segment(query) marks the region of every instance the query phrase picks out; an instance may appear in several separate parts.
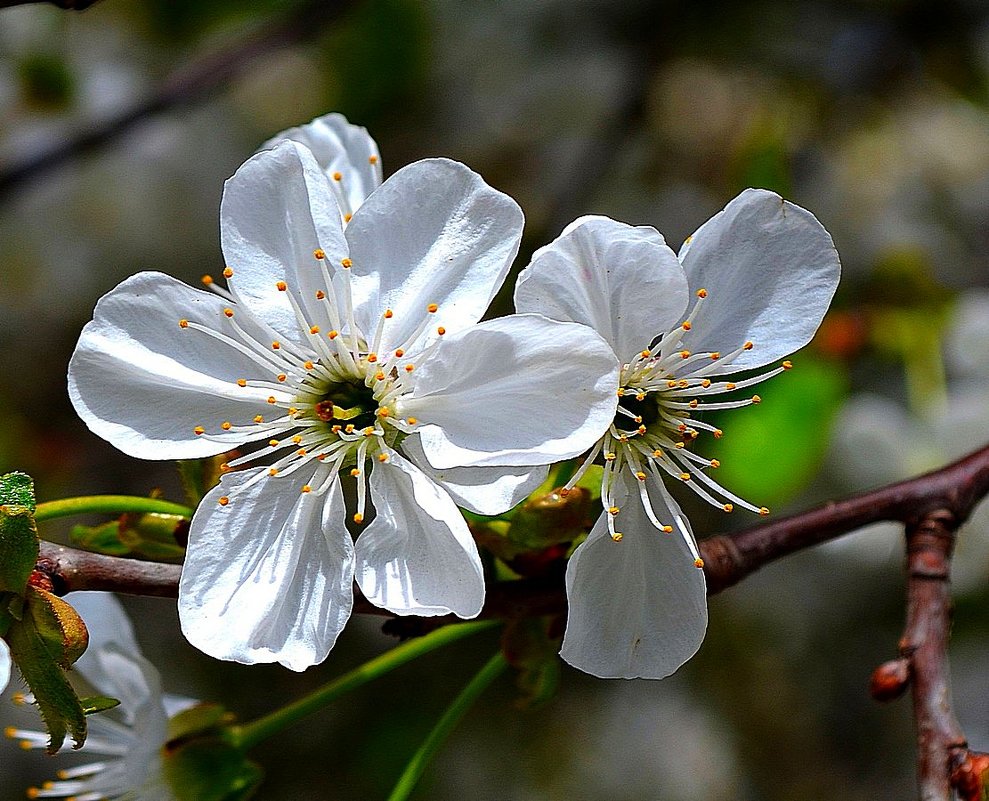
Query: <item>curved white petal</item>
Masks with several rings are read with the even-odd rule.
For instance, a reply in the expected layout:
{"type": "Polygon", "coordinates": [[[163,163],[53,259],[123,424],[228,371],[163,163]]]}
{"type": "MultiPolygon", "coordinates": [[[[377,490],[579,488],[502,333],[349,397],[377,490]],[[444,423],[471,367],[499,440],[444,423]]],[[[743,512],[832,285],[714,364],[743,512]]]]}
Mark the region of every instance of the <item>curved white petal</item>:
{"type": "Polygon", "coordinates": [[[634,227],[602,216],[581,217],[569,225],[556,240],[536,251],[529,266],[520,274],[515,291],[516,311],[539,313],[556,320],[576,322],[591,326],[609,343],[623,362],[650,345],[654,337],[672,329],[683,317],[688,301],[687,281],[676,255],[666,244],[661,234],[651,227],[634,227]]]}
{"type": "Polygon", "coordinates": [[[840,263],[831,237],[813,214],[766,190],[746,189],[704,225],[683,246],[679,255],[692,290],[707,289],[708,295],[690,330],[682,339],[688,350],[730,352],[751,340],[755,346],[717,372],[730,372],[765,365],[806,345],[814,335],[828,307],[839,280],[840,263]]]}
{"type": "Polygon", "coordinates": [[[86,625],[89,635],[89,643],[87,649],[74,666],[97,690],[112,697],[116,682],[114,677],[106,672],[104,661],[99,654],[112,645],[123,654],[139,657],[141,653],[130,621],[117,598],[110,592],[74,592],[65,599],[82,618],[86,625]]]}
{"type": "Polygon", "coordinates": [[[9,682],[12,665],[8,646],[4,640],[0,639],[0,692],[3,692],[9,682]]]}
{"type": "Polygon", "coordinates": [[[196,290],[161,273],[143,272],[127,279],[98,301],[93,320],[84,327],[68,368],[68,393],[75,409],[89,429],[129,455],[147,459],[188,459],[218,454],[250,439],[242,433],[224,432],[220,426],[225,420],[237,425],[249,424],[256,414],[267,413],[266,391],[236,385],[237,379],[255,376],[259,366],[236,350],[193,328],[179,328],[179,319],[187,319],[221,331],[229,324],[222,312],[227,303],[212,293],[196,290]],[[207,431],[199,437],[194,432],[197,425],[207,431]]]}
{"type": "Polygon", "coordinates": [[[76,664],[77,669],[100,692],[121,701],[119,711],[127,725],[146,726],[161,730],[162,741],[167,717],[163,706],[160,675],[155,667],[139,653],[124,650],[118,642],[108,641],[95,650],[85,652],[92,658],[83,665],[76,664]]]}
{"type": "Polygon", "coordinates": [[[412,435],[402,442],[402,449],[412,462],[430,478],[448,492],[458,506],[480,515],[498,515],[510,509],[519,503],[544,482],[550,466],[523,467],[501,466],[436,469],[429,464],[418,436],[412,435]]]}
{"type": "Polygon", "coordinates": [[[236,296],[283,338],[296,342],[305,340],[300,325],[285,292],[279,291],[277,284],[282,280],[300,303],[310,324],[324,326],[328,324],[323,307],[315,299],[315,292],[326,288],[314,254],[318,248],[324,251],[329,264],[336,268],[348,256],[337,200],[327,178],[308,149],[296,142],[286,140],[253,156],[225,183],[220,211],[221,244],[227,265],[234,271],[229,283],[236,296]]]}
{"type": "Polygon", "coordinates": [[[341,113],[332,113],[316,118],[307,124],[291,128],[281,132],[264,143],[262,149],[272,148],[284,139],[292,140],[303,144],[311,150],[321,168],[329,176],[339,173],[341,177],[337,181],[345,201],[340,207],[343,214],[353,213],[380,183],[380,157],[377,145],[366,128],[351,124],[341,113]]]}
{"type": "Polygon", "coordinates": [[[518,250],[523,226],[523,213],[513,199],[487,185],[481,177],[462,164],[444,159],[429,159],[413,163],[395,173],[361,206],[346,229],[355,275],[376,274],[377,284],[355,310],[358,324],[366,333],[374,331],[383,312],[389,308],[395,313],[384,328],[382,350],[410,347],[406,341],[427,316],[432,318],[423,340],[435,339],[439,325],[452,334],[478,321],[501,285],[518,250]],[[427,311],[428,304],[438,304],[438,312],[431,316],[427,311]]]}
{"type": "Polygon", "coordinates": [[[513,315],[485,322],[438,342],[417,369],[413,396],[403,402],[399,414],[414,416],[424,424],[420,431],[422,447],[431,465],[436,468],[490,465],[526,466],[546,464],[574,456],[590,448],[604,433],[616,415],[619,364],[612,349],[594,330],[582,325],[552,321],[538,315],[513,315]]]}
{"type": "MultiPolygon", "coordinates": [[[[635,492],[622,501],[615,525],[624,538],[616,543],[610,538],[604,513],[598,520],[587,539],[574,553],[568,565],[566,579],[569,610],[567,627],[561,651],[562,658],[580,670],[602,678],[662,678],[673,673],[697,651],[703,639],[707,623],[706,589],[703,571],[693,566],[693,558],[679,534],[659,532],[649,521],[635,492]]],[[[666,509],[660,492],[649,491],[655,511],[661,518],[680,513],[666,509]]]]}
{"type": "Polygon", "coordinates": [[[477,548],[461,513],[448,494],[411,463],[395,452],[387,462],[375,464],[369,483],[376,516],[357,540],[357,581],[365,597],[373,603],[400,615],[436,616],[453,613],[463,618],[473,618],[480,612],[484,598],[483,570],[477,548]]]}
{"type": "Polygon", "coordinates": [[[258,471],[230,473],[203,500],[191,523],[187,555],[181,578],[178,604],[183,633],[192,644],[213,657],[250,664],[276,661],[297,672],[324,660],[350,615],[353,601],[353,544],[345,525],[345,506],[338,481],[323,497],[299,491],[304,479],[298,476],[266,478],[238,492],[258,471]],[[229,505],[218,505],[220,496],[230,496],[229,505]]]}

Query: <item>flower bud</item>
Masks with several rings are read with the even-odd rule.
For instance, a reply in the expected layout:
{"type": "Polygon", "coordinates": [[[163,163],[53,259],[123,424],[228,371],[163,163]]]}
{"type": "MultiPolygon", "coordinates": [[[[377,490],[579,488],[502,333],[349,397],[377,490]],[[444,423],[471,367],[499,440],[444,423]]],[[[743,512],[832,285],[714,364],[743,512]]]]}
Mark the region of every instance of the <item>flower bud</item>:
{"type": "Polygon", "coordinates": [[[908,659],[900,658],[885,663],[876,668],[871,678],[870,685],[870,693],[875,700],[883,702],[894,700],[902,695],[910,683],[910,669],[908,659]]]}

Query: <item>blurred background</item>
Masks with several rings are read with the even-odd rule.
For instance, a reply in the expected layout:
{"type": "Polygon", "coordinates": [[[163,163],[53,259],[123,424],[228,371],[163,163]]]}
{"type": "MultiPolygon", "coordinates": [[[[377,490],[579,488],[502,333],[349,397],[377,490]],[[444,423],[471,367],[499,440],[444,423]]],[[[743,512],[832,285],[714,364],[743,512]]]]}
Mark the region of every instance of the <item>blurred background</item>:
{"type": "MultiPolygon", "coordinates": [[[[528,224],[517,268],[580,213],[599,213],[660,230],[674,247],[746,186],[770,188],[814,212],[833,235],[845,269],[838,297],[815,342],[795,358],[796,369],[759,390],[765,401],[719,421],[727,436],[703,452],[722,460],[721,480],[743,497],[783,514],[939,466],[989,440],[989,6],[976,0],[674,2],[379,0],[304,3],[270,0],[106,0],[79,14],[40,4],[0,10],[0,472],[21,469],[35,477],[39,501],[87,493],[148,493],[183,499],[173,466],[131,460],[88,432],[67,403],[64,372],[78,333],[101,295],[139,269],[157,269],[192,283],[224,267],[217,240],[221,184],[268,136],[333,109],[368,127],[379,143],[386,174],[415,159],[439,154],[464,161],[523,206],[528,224]]],[[[700,654],[667,681],[604,682],[563,667],[556,696],[536,709],[519,709],[511,679],[502,679],[473,709],[427,773],[417,798],[514,801],[816,801],[914,797],[914,754],[909,699],[880,706],[866,692],[872,668],[894,655],[903,617],[902,547],[897,526],[879,526],[774,564],[711,601],[711,628],[700,654]]],[[[495,635],[458,643],[353,694],[257,752],[268,776],[259,799],[382,799],[445,706],[497,646],[495,635]]],[[[394,644],[376,617],[354,618],[327,662],[306,672],[216,663],[189,647],[178,634],[174,601],[128,599],[139,637],[171,692],[221,702],[246,719],[268,711],[394,644]]],[[[989,508],[984,504],[961,534],[955,566],[956,613],[951,655],[957,711],[973,748],[989,749],[989,508]]],[[[18,798],[73,758],[48,759],[0,741],[0,801],[18,798]]],[[[730,518],[684,498],[701,536],[756,522],[737,513],[730,518]]],[[[42,537],[64,539],[69,527],[46,523],[42,537]]]]}

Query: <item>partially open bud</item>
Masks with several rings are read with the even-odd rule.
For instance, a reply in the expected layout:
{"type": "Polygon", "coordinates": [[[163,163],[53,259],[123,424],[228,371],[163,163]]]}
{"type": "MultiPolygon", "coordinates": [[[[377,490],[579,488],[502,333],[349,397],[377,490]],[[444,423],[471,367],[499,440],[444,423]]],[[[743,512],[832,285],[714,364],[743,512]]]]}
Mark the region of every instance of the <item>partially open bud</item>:
{"type": "Polygon", "coordinates": [[[983,801],[989,791],[989,754],[974,752],[969,752],[962,763],[951,774],[951,784],[956,790],[961,801],[983,801]]]}
{"type": "Polygon", "coordinates": [[[902,695],[910,683],[910,672],[909,661],[903,657],[885,663],[876,668],[871,678],[870,685],[870,693],[875,700],[883,702],[894,700],[902,695]]]}

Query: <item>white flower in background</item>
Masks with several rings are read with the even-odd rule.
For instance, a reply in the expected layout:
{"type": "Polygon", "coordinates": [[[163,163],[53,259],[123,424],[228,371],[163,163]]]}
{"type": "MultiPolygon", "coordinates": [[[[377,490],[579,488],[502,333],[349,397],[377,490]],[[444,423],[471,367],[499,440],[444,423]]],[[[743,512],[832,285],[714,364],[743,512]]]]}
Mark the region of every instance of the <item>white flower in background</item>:
{"type": "Polygon", "coordinates": [[[0,638],[0,693],[4,690],[9,681],[11,673],[12,665],[8,647],[5,641],[0,638]]]}
{"type": "Polygon", "coordinates": [[[478,552],[457,504],[487,515],[511,508],[544,479],[548,464],[586,451],[614,417],[618,363],[610,348],[592,329],[535,315],[515,315],[478,324],[518,250],[523,220],[519,206],[460,163],[438,159],[417,162],[398,172],[367,198],[344,231],[333,188],[308,149],[290,141],[253,156],[226,185],[221,208],[221,233],[230,291],[200,292],[157,272],[134,275],[100,300],[68,368],[70,397],[88,427],[133,457],[180,460],[213,455],[260,440],[261,446],[228,466],[264,465],[228,473],[201,504],[192,521],[178,604],[184,632],[193,644],[215,657],[250,663],[277,661],[297,671],[325,659],[351,612],[353,579],[371,602],[399,614],[476,616],[483,605],[484,581],[478,552]],[[354,545],[347,524],[340,471],[356,478],[356,523],[364,522],[369,494],[376,514],[354,545]]]}
{"type": "MultiPolygon", "coordinates": [[[[70,601],[86,622],[90,635],[89,647],[73,668],[96,692],[120,700],[120,706],[109,712],[92,715],[87,718],[89,736],[79,752],[97,760],[59,771],[58,779],[28,791],[29,798],[66,798],[75,801],[109,801],[125,798],[129,801],[173,801],[174,797],[163,776],[160,749],[167,739],[167,725],[169,717],[197,703],[191,700],[162,694],[159,672],[140,653],[130,622],[114,597],[105,593],[73,593],[70,601]]],[[[48,733],[8,727],[4,732],[26,749],[45,749],[49,739],[48,733]]]]}
{"type": "Polygon", "coordinates": [[[311,151],[322,170],[330,178],[345,225],[349,222],[356,210],[382,182],[382,167],[377,145],[365,128],[351,124],[340,113],[332,113],[317,118],[305,125],[294,127],[280,133],[265,142],[261,148],[272,148],[282,141],[289,140],[301,143],[311,151]]]}
{"type": "Polygon", "coordinates": [[[812,214],[765,190],[746,190],[688,239],[677,257],[654,228],[629,226],[604,217],[584,217],[569,225],[557,240],[536,252],[519,279],[515,295],[516,309],[592,326],[608,341],[622,365],[617,413],[605,436],[594,446],[569,488],[599,455],[603,456],[602,514],[587,539],[572,555],[567,572],[569,615],[561,656],[574,666],[600,677],[665,677],[693,655],[703,639],[707,621],[706,590],[701,561],[690,525],[663,482],[669,478],[686,484],[705,500],[730,512],[736,505],[763,514],[768,512],[737,497],[708,475],[719,464],[694,452],[695,440],[704,432],[720,437],[721,431],[693,415],[709,410],[736,408],[760,401],[758,395],[712,403],[711,396],[744,390],[783,371],[788,363],[759,375],[730,381],[724,375],[763,366],[805,345],[815,333],[836,288],[840,266],[831,238],[812,214]]]}

